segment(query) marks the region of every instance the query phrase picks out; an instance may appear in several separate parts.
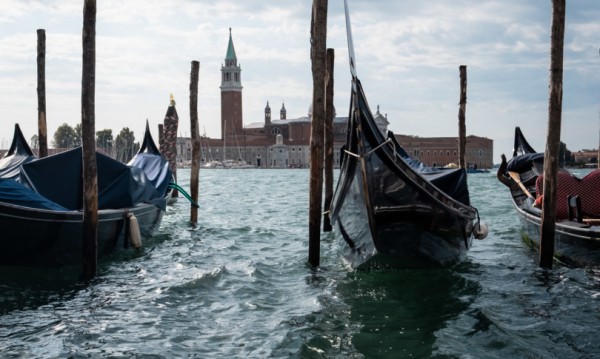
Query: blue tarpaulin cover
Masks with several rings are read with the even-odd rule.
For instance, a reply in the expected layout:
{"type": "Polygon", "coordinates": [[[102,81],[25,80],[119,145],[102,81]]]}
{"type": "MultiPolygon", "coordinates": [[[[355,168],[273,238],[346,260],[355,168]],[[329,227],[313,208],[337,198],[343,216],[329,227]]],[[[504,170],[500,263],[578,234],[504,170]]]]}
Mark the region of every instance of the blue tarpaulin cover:
{"type": "MultiPolygon", "coordinates": [[[[58,154],[21,165],[19,182],[28,188],[49,200],[69,210],[80,210],[83,206],[82,149],[80,147],[58,154]]],[[[164,210],[166,206],[164,195],[157,192],[153,184],[147,177],[142,169],[128,166],[107,156],[97,152],[98,194],[98,209],[111,209],[130,208],[139,203],[146,202],[155,204],[164,210]]],[[[11,202],[4,199],[0,197],[0,201],[11,202]]]]}
{"type": "Polygon", "coordinates": [[[55,203],[36,193],[30,189],[11,179],[0,178],[0,201],[20,206],[34,208],[62,211],[66,211],[67,209],[55,203]]]}

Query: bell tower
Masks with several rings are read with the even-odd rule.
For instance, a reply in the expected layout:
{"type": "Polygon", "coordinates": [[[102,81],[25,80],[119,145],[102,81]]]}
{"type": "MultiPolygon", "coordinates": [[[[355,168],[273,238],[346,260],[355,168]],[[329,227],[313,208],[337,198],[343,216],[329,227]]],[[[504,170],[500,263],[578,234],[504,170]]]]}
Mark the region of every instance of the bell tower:
{"type": "Polygon", "coordinates": [[[221,129],[222,139],[243,135],[242,104],[241,68],[238,64],[231,33],[231,28],[229,28],[229,41],[224,64],[221,68],[222,78],[222,82],[220,87],[221,91],[221,129]]]}

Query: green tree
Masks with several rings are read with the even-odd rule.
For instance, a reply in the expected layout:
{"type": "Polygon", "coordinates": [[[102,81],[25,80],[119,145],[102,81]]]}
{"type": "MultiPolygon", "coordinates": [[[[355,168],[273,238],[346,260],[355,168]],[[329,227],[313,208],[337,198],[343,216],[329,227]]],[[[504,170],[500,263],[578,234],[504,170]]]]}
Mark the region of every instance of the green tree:
{"type": "Polygon", "coordinates": [[[133,131],[131,131],[125,126],[117,136],[115,140],[116,159],[124,163],[126,163],[132,158],[139,148],[139,143],[135,143],[135,137],[133,131]]]}
{"type": "Polygon", "coordinates": [[[30,147],[33,149],[38,149],[39,147],[39,139],[37,134],[35,134],[31,137],[30,142],[30,147]]]}
{"type": "Polygon", "coordinates": [[[112,130],[110,129],[103,129],[105,130],[97,131],[96,134],[96,145],[97,147],[102,149],[108,153],[108,154],[112,154],[113,143],[113,139],[112,130]]]}
{"type": "Polygon", "coordinates": [[[73,147],[77,147],[82,145],[82,128],[81,123],[79,123],[74,127],[75,137],[73,141],[73,147]]]}
{"type": "Polygon", "coordinates": [[[77,135],[75,130],[70,126],[66,123],[64,123],[58,127],[54,134],[53,139],[53,146],[56,148],[64,148],[68,149],[76,146],[77,135]]]}

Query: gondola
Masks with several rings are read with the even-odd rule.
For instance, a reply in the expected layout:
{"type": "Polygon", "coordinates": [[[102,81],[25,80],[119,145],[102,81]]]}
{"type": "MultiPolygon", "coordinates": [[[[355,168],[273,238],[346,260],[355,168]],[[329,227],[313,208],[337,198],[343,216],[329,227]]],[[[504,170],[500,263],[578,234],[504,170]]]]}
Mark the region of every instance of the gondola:
{"type": "MultiPolygon", "coordinates": [[[[80,147],[51,156],[20,164],[16,176],[0,177],[0,221],[2,249],[0,253],[0,266],[57,267],[81,264],[82,256],[83,212],[82,151],[80,147]]],[[[158,151],[152,140],[147,125],[144,144],[129,166],[98,152],[96,152],[98,180],[98,220],[97,241],[99,258],[105,257],[116,250],[130,248],[149,238],[160,224],[165,211],[171,174],[167,162],[158,151]]],[[[17,132],[13,141],[22,142],[24,137],[17,132]]],[[[25,142],[16,146],[26,146],[25,142]]]]}
{"type": "Polygon", "coordinates": [[[0,178],[11,179],[16,179],[19,175],[19,167],[23,164],[30,162],[36,159],[34,154],[23,135],[18,124],[15,124],[13,139],[9,149],[0,160],[0,178]]]}
{"type": "Polygon", "coordinates": [[[350,64],[352,77],[351,98],[347,134],[339,176],[329,212],[332,224],[336,226],[345,242],[343,248],[344,256],[352,268],[391,267],[403,268],[426,267],[449,267],[463,260],[472,244],[474,233],[481,239],[487,235],[487,228],[480,221],[477,209],[471,206],[465,168],[451,169],[429,168],[410,156],[397,141],[393,133],[388,131],[386,137],[377,127],[356,71],[347,3],[345,1],[350,64]]]}
{"type": "MultiPolygon", "coordinates": [[[[569,265],[578,266],[599,265],[600,259],[600,170],[594,170],[583,177],[579,178],[563,167],[559,167],[556,182],[557,187],[554,247],[556,258],[569,265]]],[[[543,171],[544,153],[538,153],[528,143],[519,127],[516,126],[512,158],[507,162],[506,156],[502,154],[502,160],[497,172],[497,179],[509,188],[512,202],[516,210],[523,229],[523,237],[527,243],[539,249],[543,194],[543,171]]]]}

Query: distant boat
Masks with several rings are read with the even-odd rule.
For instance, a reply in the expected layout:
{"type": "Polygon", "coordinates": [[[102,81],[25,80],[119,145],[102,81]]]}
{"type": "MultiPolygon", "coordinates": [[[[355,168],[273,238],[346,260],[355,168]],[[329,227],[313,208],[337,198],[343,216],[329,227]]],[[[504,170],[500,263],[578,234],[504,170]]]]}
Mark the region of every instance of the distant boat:
{"type": "Polygon", "coordinates": [[[486,169],[478,168],[468,168],[467,171],[467,173],[471,174],[482,173],[489,173],[490,171],[486,169]]]}
{"type": "MultiPolygon", "coordinates": [[[[16,176],[12,172],[0,178],[0,227],[2,231],[2,250],[0,254],[0,266],[56,267],[81,263],[82,257],[83,216],[82,207],[82,149],[80,147],[59,154],[22,163],[16,176]]],[[[97,152],[98,188],[98,230],[97,234],[98,256],[102,257],[116,250],[132,247],[138,243],[130,243],[133,238],[128,230],[138,228],[142,239],[148,239],[160,224],[165,211],[168,194],[167,188],[172,176],[167,163],[153,145],[148,144],[140,150],[129,166],[97,152]]],[[[13,142],[22,142],[22,134],[16,129],[13,142]]],[[[3,161],[17,154],[9,151],[3,161]]]]}
{"type": "MultiPolygon", "coordinates": [[[[600,170],[588,173],[584,178],[579,178],[564,168],[559,168],[557,176],[556,216],[554,245],[556,257],[569,264],[579,266],[600,264],[600,170]]],[[[539,248],[543,194],[543,171],[544,153],[538,153],[529,144],[518,126],[515,131],[513,157],[507,162],[506,157],[502,154],[502,161],[497,173],[498,180],[509,188],[512,201],[524,230],[526,241],[535,247],[539,248]]]]}
{"type": "Polygon", "coordinates": [[[346,244],[344,251],[345,257],[353,268],[377,266],[407,268],[411,267],[450,266],[463,260],[472,243],[474,232],[480,238],[484,238],[488,231],[480,222],[477,209],[470,205],[466,171],[462,169],[430,168],[411,158],[395,139],[390,131],[386,139],[377,127],[360,82],[356,75],[348,11],[346,3],[346,16],[352,80],[351,99],[346,141],[339,177],[330,209],[331,224],[336,225],[346,244]]]}

